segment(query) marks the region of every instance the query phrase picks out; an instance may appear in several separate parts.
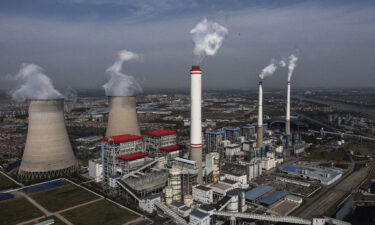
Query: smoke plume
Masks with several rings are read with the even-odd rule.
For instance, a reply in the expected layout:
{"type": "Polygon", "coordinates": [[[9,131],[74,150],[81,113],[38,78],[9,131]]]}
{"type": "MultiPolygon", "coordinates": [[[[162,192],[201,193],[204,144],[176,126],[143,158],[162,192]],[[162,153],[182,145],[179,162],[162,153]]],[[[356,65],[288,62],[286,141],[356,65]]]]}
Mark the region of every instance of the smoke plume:
{"type": "Polygon", "coordinates": [[[272,59],[271,64],[270,64],[264,68],[263,69],[259,76],[259,78],[263,80],[264,79],[267,77],[269,77],[273,75],[277,68],[277,66],[278,66],[276,61],[272,59]]]}
{"type": "Polygon", "coordinates": [[[214,56],[217,52],[221,46],[224,39],[228,32],[227,28],[226,28],[219,24],[215,22],[204,19],[193,28],[189,33],[193,35],[194,48],[193,52],[194,56],[196,62],[194,63],[200,64],[205,57],[206,56],[214,56]]]}
{"type": "Polygon", "coordinates": [[[118,53],[118,58],[113,65],[105,71],[110,75],[110,79],[107,83],[103,85],[107,96],[133,96],[137,94],[142,92],[142,88],[136,79],[132,76],[127,75],[121,72],[123,63],[127,61],[136,60],[140,60],[141,56],[135,53],[125,50],[123,50],[118,53]]]}
{"type": "Polygon", "coordinates": [[[297,56],[293,54],[292,54],[287,58],[289,59],[288,66],[288,81],[291,81],[291,78],[293,74],[294,70],[296,66],[296,64],[298,60],[297,56]]]}
{"type": "Polygon", "coordinates": [[[17,101],[23,101],[27,99],[52,99],[61,98],[64,96],[60,92],[55,89],[50,78],[44,74],[44,70],[40,66],[33,64],[22,64],[19,72],[15,77],[16,80],[24,81],[24,83],[19,86],[16,90],[12,92],[12,98],[17,101]]]}

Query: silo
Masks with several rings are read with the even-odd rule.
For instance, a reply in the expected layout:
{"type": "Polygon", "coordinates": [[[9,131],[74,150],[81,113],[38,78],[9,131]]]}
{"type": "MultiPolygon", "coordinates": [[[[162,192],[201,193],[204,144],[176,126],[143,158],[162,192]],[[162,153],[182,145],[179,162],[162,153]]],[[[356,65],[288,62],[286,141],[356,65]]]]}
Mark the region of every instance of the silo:
{"type": "Polygon", "coordinates": [[[123,134],[140,135],[140,129],[138,123],[136,111],[136,102],[134,96],[109,96],[109,115],[107,128],[106,135],[107,137],[112,136],[121,135],[123,134]]]}
{"type": "Polygon", "coordinates": [[[18,174],[23,179],[37,179],[48,178],[67,175],[73,173],[77,168],[78,164],[71,147],[64,121],[64,117],[63,113],[64,103],[64,99],[49,99],[45,100],[35,99],[30,101],[29,110],[29,117],[28,130],[25,148],[18,174]]]}
{"type": "Polygon", "coordinates": [[[181,201],[182,197],[181,186],[181,173],[182,173],[181,169],[177,168],[171,168],[169,171],[169,187],[170,185],[172,189],[173,201],[173,202],[177,202],[181,201]]]}

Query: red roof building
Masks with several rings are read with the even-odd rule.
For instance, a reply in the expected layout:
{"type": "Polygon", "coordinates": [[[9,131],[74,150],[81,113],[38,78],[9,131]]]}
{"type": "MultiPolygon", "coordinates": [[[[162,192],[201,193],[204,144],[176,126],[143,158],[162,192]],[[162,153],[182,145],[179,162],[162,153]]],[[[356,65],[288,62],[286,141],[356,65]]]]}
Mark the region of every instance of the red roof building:
{"type": "Polygon", "coordinates": [[[179,145],[171,145],[173,146],[169,146],[160,148],[161,151],[168,152],[176,151],[181,149],[181,146],[179,145]]]}
{"type": "Polygon", "coordinates": [[[173,130],[156,130],[152,131],[146,132],[143,134],[150,136],[160,137],[164,136],[173,135],[177,134],[177,132],[173,130]]]}
{"type": "Polygon", "coordinates": [[[138,159],[147,157],[148,155],[149,157],[149,154],[141,152],[137,152],[137,153],[128,154],[126,155],[118,156],[117,159],[125,161],[129,161],[138,159]]]}
{"type": "Polygon", "coordinates": [[[108,143],[112,143],[117,144],[119,143],[130,142],[143,139],[143,137],[134,135],[124,134],[125,135],[121,135],[106,137],[102,138],[101,140],[108,143]]]}

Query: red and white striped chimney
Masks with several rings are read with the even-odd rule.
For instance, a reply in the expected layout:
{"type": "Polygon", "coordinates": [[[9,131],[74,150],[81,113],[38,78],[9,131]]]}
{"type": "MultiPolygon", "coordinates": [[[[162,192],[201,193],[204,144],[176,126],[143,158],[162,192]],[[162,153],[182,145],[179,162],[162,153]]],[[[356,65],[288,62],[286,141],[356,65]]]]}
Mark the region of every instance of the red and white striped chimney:
{"type": "Polygon", "coordinates": [[[287,86],[287,102],[286,113],[286,117],[285,130],[287,135],[290,135],[291,134],[290,125],[290,93],[291,85],[290,81],[288,81],[287,86]]]}
{"type": "Polygon", "coordinates": [[[258,116],[257,133],[257,146],[258,148],[262,147],[263,143],[263,85],[261,80],[259,83],[259,92],[258,109],[258,116]]]}
{"type": "Polygon", "coordinates": [[[201,112],[201,97],[202,93],[201,82],[201,78],[202,72],[199,66],[192,66],[190,71],[191,79],[191,124],[190,137],[191,151],[192,160],[196,161],[199,170],[198,175],[197,181],[201,184],[203,180],[202,173],[202,135],[201,112]]]}

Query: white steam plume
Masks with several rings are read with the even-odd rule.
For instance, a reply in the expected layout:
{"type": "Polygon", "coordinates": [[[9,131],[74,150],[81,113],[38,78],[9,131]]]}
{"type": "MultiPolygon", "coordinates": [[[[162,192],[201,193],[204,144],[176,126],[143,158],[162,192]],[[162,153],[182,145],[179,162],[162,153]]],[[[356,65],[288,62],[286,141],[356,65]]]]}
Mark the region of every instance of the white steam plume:
{"type": "Polygon", "coordinates": [[[204,19],[195,26],[189,33],[193,35],[194,48],[193,52],[195,57],[195,63],[200,64],[205,57],[206,56],[214,56],[217,52],[221,46],[224,39],[228,32],[227,28],[215,22],[204,19]]]}
{"type": "Polygon", "coordinates": [[[132,76],[127,75],[121,72],[122,66],[124,62],[132,60],[138,60],[142,57],[135,53],[125,50],[123,50],[118,53],[118,58],[113,65],[105,71],[110,75],[110,79],[107,83],[103,85],[107,96],[133,96],[137,94],[142,92],[142,88],[136,79],[132,76]]]}
{"type": "Polygon", "coordinates": [[[298,60],[297,56],[293,54],[292,54],[287,58],[289,59],[288,66],[288,81],[291,81],[291,78],[293,74],[294,70],[296,66],[296,64],[298,60]]]}
{"type": "Polygon", "coordinates": [[[19,88],[12,92],[12,98],[17,101],[23,101],[27,99],[52,99],[61,98],[64,96],[60,92],[55,89],[50,78],[44,74],[44,70],[40,66],[33,64],[22,64],[19,72],[15,77],[16,80],[21,80],[25,82],[19,86],[19,88]]]}

